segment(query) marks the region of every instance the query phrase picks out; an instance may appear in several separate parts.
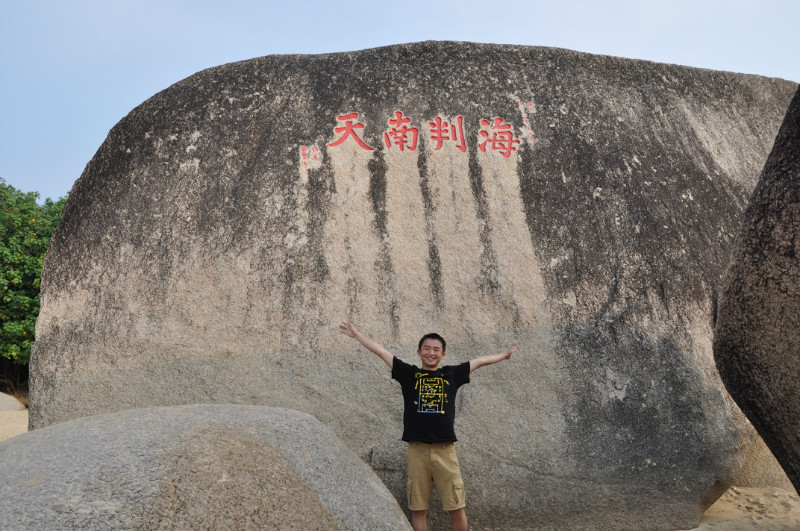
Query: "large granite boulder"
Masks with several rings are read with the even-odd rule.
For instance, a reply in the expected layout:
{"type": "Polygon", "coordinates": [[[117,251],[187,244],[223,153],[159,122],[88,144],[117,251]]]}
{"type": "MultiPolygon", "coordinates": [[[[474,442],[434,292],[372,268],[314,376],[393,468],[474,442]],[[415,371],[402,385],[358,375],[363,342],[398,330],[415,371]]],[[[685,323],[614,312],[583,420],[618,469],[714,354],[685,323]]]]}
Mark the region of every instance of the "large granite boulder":
{"type": "Polygon", "coordinates": [[[508,362],[480,370],[458,395],[456,424],[472,528],[577,528],[656,529],[694,527],[701,513],[734,478],[755,433],[725,392],[713,365],[712,340],[716,294],[740,218],[796,86],[786,81],[542,48],[431,42],[328,55],[265,57],[204,70],[152,97],[116,125],[72,190],[43,269],[42,302],[31,366],[31,428],[38,428],[79,416],[137,407],[202,402],[228,402],[285,407],[312,413],[372,466],[401,503],[405,498],[400,391],[383,364],[336,329],[344,317],[410,362],[421,334],[437,330],[447,338],[451,364],[519,342],[520,353],[508,362]]]}
{"type": "Polygon", "coordinates": [[[203,405],[132,410],[79,419],[21,435],[0,443],[0,498],[3,502],[2,528],[7,531],[39,529],[55,530],[160,529],[258,530],[411,529],[406,517],[379,478],[326,427],[309,415],[289,410],[249,406],[203,405]]]}
{"type": "Polygon", "coordinates": [[[716,364],[727,389],[750,420],[784,469],[796,490],[800,493],[800,88],[795,95],[746,211],[742,231],[732,256],[719,309],[714,348],[716,364]]]}

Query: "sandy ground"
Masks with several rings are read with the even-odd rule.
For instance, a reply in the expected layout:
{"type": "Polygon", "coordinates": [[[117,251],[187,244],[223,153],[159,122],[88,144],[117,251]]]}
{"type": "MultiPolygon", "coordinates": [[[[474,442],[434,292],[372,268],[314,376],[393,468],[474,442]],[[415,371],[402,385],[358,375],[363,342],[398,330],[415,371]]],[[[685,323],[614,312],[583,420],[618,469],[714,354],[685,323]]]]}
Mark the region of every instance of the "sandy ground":
{"type": "MultiPolygon", "coordinates": [[[[800,497],[795,493],[791,493],[781,489],[732,487],[704,514],[700,526],[691,531],[800,531],[800,497]]],[[[0,441],[27,432],[28,415],[27,411],[0,412],[0,441]]]]}
{"type": "Polygon", "coordinates": [[[780,489],[741,487],[732,487],[706,511],[699,526],[694,531],[800,531],[800,497],[795,493],[791,493],[780,489]]]}
{"type": "Polygon", "coordinates": [[[27,432],[28,424],[28,410],[22,411],[0,411],[0,442],[11,437],[27,432]]]}

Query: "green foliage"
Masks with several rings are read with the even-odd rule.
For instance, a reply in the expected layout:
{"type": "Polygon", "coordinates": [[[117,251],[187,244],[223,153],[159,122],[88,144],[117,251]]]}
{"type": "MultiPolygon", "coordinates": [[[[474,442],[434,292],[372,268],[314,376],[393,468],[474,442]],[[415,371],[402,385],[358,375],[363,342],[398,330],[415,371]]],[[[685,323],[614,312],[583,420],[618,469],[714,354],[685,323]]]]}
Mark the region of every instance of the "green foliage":
{"type": "Polygon", "coordinates": [[[35,324],[39,311],[39,287],[44,257],[66,199],[62,198],[54,202],[48,198],[43,205],[37,205],[38,193],[32,192],[24,193],[7,184],[0,177],[0,288],[0,357],[7,358],[19,364],[27,364],[34,340],[35,324]]]}

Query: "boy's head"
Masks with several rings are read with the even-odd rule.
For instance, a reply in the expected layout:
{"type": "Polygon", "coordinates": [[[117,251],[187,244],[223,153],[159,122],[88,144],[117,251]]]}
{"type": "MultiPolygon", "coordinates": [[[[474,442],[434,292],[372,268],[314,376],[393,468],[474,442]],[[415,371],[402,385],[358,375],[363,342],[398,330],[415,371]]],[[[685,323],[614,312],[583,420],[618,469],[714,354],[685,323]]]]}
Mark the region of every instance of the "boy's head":
{"type": "Polygon", "coordinates": [[[430,370],[436,370],[438,366],[445,354],[446,342],[439,334],[431,333],[423,336],[419,341],[417,353],[421,360],[423,369],[430,370]]]}

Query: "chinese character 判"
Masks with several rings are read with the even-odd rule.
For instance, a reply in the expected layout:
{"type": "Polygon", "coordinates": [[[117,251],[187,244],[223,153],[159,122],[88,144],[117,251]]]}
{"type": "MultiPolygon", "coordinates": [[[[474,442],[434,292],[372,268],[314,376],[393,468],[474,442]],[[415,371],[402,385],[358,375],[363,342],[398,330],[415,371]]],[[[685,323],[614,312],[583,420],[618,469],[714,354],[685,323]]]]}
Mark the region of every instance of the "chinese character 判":
{"type": "Polygon", "coordinates": [[[343,143],[347,138],[352,137],[357,144],[362,148],[366,150],[373,150],[375,149],[365,144],[357,134],[356,129],[363,129],[364,127],[363,123],[357,122],[353,123],[353,121],[358,119],[358,113],[353,113],[337,116],[337,120],[345,124],[341,127],[335,127],[334,132],[341,135],[340,139],[326,145],[330,147],[334,147],[343,143]]]}
{"type": "Polygon", "coordinates": [[[433,122],[429,122],[431,139],[437,143],[433,150],[440,150],[445,140],[457,142],[458,149],[465,153],[466,147],[463,131],[463,116],[456,116],[456,124],[450,124],[446,121],[442,120],[442,118],[437,116],[433,122]]]}
{"type": "Polygon", "coordinates": [[[486,127],[491,126],[492,133],[490,138],[490,131],[482,130],[478,133],[487,140],[479,144],[479,148],[482,152],[486,152],[486,146],[488,143],[493,151],[499,151],[503,157],[509,158],[512,151],[516,150],[515,145],[522,143],[515,139],[510,124],[504,124],[502,118],[494,118],[494,124],[483,118],[480,122],[481,126],[486,127]]]}
{"type": "Polygon", "coordinates": [[[415,127],[406,127],[406,124],[410,123],[411,119],[403,116],[402,111],[395,111],[395,119],[388,119],[388,124],[393,128],[384,134],[384,140],[387,148],[391,148],[392,143],[398,146],[402,152],[406,146],[412,151],[416,149],[418,140],[419,130],[415,127]]]}

